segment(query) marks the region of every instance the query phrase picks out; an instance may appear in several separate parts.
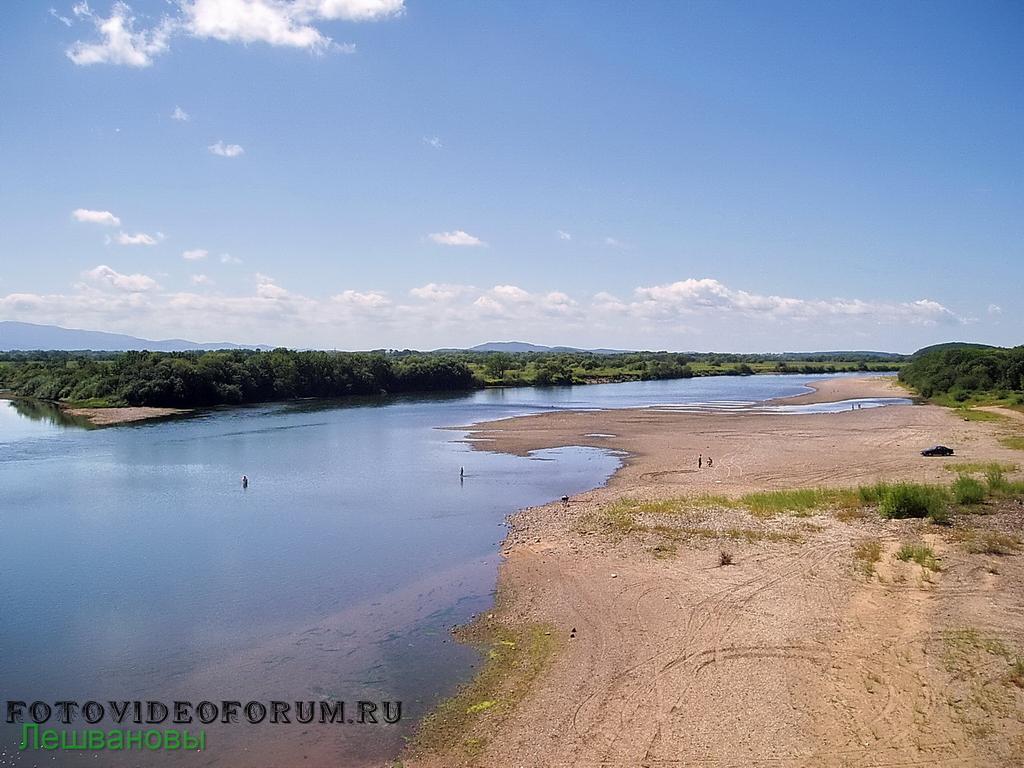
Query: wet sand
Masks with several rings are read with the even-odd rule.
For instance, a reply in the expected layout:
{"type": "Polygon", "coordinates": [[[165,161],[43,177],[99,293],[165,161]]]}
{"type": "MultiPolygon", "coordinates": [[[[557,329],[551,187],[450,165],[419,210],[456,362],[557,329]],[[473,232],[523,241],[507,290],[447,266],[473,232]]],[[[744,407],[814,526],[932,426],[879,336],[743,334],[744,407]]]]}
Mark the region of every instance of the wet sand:
{"type": "MultiPolygon", "coordinates": [[[[1023,509],[1013,501],[987,502],[981,514],[955,514],[953,525],[882,520],[872,511],[828,509],[809,516],[758,517],[708,501],[673,513],[643,512],[625,526],[609,525],[608,508],[623,498],[654,502],[706,493],[733,496],[752,491],[805,487],[849,487],[885,479],[948,483],[957,477],[945,465],[964,462],[1022,463],[1024,453],[1000,445],[1007,423],[965,421],[938,406],[895,406],[827,414],[681,413],[634,410],[541,414],[482,424],[471,434],[475,448],[525,454],[542,447],[593,445],[624,451],[629,458],[606,486],[561,503],[523,510],[511,519],[495,614],[480,621],[513,626],[542,623],[558,636],[561,649],[522,701],[501,703],[502,691],[457,744],[433,754],[408,756],[406,766],[858,766],[969,766],[1024,765],[1024,690],[1013,666],[1024,653],[1024,557],[1011,553],[1014,540],[1024,536],[1023,509]],[[938,571],[894,557],[904,543],[926,543],[939,558],[938,571]],[[935,443],[951,444],[958,454],[950,459],[920,457],[919,450],[935,443]],[[1005,555],[979,551],[997,533],[1012,545],[1005,555]],[[877,546],[877,563],[857,556],[866,545],[877,546]],[[714,467],[697,469],[698,454],[713,457],[714,467]],[[732,557],[732,565],[720,565],[723,551],[732,557]]],[[[806,397],[832,399],[899,395],[876,380],[841,379],[806,397]]]]}

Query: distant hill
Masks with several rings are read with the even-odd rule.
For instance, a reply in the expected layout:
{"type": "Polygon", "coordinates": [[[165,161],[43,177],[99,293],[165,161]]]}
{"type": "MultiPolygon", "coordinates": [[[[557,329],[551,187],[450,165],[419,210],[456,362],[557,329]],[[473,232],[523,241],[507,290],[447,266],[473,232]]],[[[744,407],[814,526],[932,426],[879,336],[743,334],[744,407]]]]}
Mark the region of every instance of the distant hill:
{"type": "Polygon", "coordinates": [[[227,342],[201,343],[181,339],[151,340],[139,338],[128,335],[11,321],[0,321],[0,351],[51,350],[77,351],[81,350],[112,351],[144,350],[165,352],[222,349],[270,349],[271,347],[259,345],[243,345],[227,342]]]}
{"type": "Polygon", "coordinates": [[[539,345],[523,342],[510,341],[508,342],[489,342],[470,347],[467,351],[482,352],[503,352],[510,353],[533,352],[544,353],[548,352],[561,353],[567,353],[590,352],[598,354],[620,354],[628,352],[627,350],[605,349],[586,349],[563,346],[552,346],[539,345]]]}
{"type": "Polygon", "coordinates": [[[787,352],[778,354],[777,357],[792,360],[801,360],[815,358],[841,358],[847,360],[886,361],[897,361],[904,360],[909,356],[899,353],[858,350],[842,350],[838,351],[800,352],[787,352]]]}
{"type": "Polygon", "coordinates": [[[911,355],[911,358],[917,358],[925,354],[952,349],[963,348],[977,350],[983,350],[987,349],[991,350],[1003,348],[991,345],[967,342],[946,342],[925,347],[918,350],[911,355]]]}

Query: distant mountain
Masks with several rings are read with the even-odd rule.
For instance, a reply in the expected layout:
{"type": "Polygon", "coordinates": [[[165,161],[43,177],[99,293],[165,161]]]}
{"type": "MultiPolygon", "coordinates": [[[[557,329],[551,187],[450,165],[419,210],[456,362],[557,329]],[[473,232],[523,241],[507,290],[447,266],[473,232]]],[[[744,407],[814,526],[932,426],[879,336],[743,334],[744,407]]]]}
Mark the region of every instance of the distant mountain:
{"type": "Polygon", "coordinates": [[[586,349],[563,346],[552,346],[539,345],[523,342],[511,341],[507,342],[488,342],[471,347],[466,351],[483,352],[504,352],[508,353],[537,352],[571,353],[588,352],[599,354],[619,354],[626,353],[626,350],[605,349],[586,349]]]}
{"type": "Polygon", "coordinates": [[[261,345],[242,345],[228,342],[200,343],[179,339],[149,340],[122,334],[64,328],[57,326],[10,321],[0,321],[0,351],[47,350],[72,350],[115,351],[144,350],[165,352],[222,349],[272,349],[261,345]]]}

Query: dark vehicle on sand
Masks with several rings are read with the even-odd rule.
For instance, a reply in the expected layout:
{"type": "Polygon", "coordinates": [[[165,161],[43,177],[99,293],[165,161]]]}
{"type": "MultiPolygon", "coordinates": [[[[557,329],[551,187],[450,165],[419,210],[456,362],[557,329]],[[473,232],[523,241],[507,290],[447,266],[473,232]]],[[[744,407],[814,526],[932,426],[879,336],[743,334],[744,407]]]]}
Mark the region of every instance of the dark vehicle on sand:
{"type": "Polygon", "coordinates": [[[943,445],[937,445],[921,451],[921,456],[950,456],[954,455],[953,449],[943,445]]]}

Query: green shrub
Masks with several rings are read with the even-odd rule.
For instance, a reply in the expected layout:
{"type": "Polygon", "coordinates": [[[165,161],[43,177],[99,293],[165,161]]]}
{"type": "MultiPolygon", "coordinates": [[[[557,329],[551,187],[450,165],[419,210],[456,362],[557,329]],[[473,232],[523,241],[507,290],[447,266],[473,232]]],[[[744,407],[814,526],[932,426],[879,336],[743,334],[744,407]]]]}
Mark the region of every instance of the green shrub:
{"type": "Polygon", "coordinates": [[[886,489],[879,503],[879,512],[882,517],[895,519],[928,517],[938,524],[948,522],[947,503],[946,494],[939,488],[923,485],[907,483],[897,483],[886,489]]]}
{"type": "Polygon", "coordinates": [[[859,496],[862,502],[866,504],[877,504],[881,503],[882,499],[890,487],[889,483],[879,482],[869,486],[860,486],[858,489],[859,496]]]}
{"type": "Polygon", "coordinates": [[[954,500],[959,504],[968,505],[973,505],[982,503],[986,496],[986,490],[984,485],[976,479],[962,473],[952,485],[954,500]]]}
{"type": "Polygon", "coordinates": [[[1005,476],[1001,467],[997,465],[993,465],[986,471],[986,480],[989,492],[995,495],[1003,495],[1008,492],[1010,485],[1005,476]]]}

